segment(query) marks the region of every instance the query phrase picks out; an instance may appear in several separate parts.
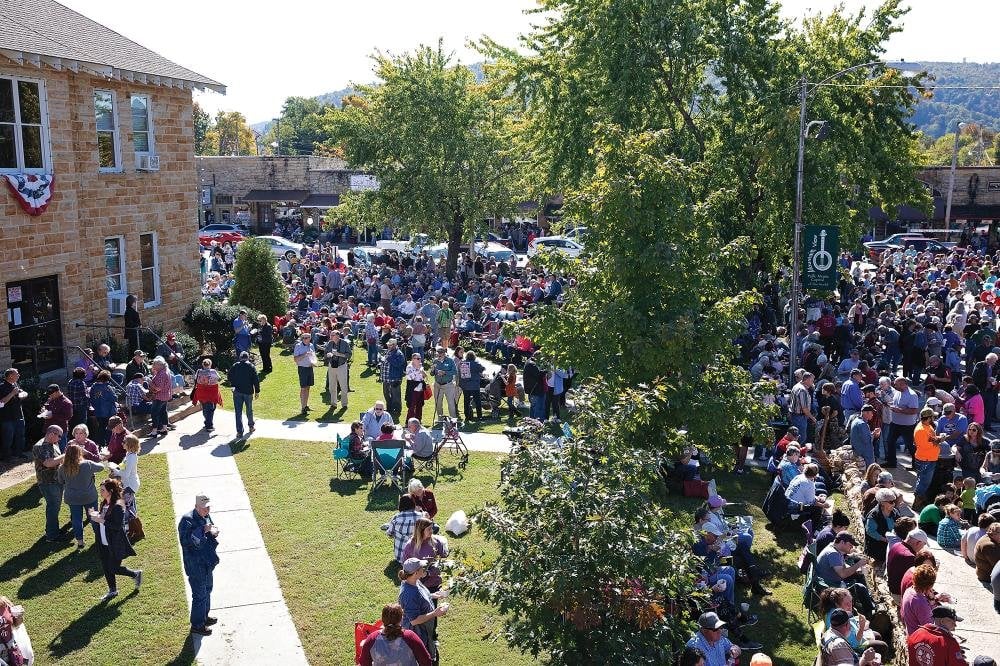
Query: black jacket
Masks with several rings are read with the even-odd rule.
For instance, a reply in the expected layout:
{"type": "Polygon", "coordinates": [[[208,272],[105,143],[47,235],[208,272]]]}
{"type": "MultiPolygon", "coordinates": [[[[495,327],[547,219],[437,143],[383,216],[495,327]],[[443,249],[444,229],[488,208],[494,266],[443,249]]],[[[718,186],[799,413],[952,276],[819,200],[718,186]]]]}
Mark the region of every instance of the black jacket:
{"type": "Polygon", "coordinates": [[[260,392],[260,386],[258,374],[254,366],[249,361],[237,361],[230,369],[228,373],[228,379],[235,392],[246,394],[255,394],[260,392]]]}
{"type": "Polygon", "coordinates": [[[538,367],[533,360],[529,359],[525,364],[523,371],[523,385],[525,392],[529,395],[544,395],[546,391],[545,375],[538,367]]]}
{"type": "MultiPolygon", "coordinates": [[[[125,521],[125,510],[120,504],[113,504],[104,515],[104,530],[108,543],[107,547],[110,551],[113,558],[117,560],[122,560],[136,554],[128,539],[125,521]]],[[[98,547],[104,547],[100,539],[100,527],[98,524],[98,547]]],[[[101,509],[103,510],[106,505],[102,502],[101,509]]]]}

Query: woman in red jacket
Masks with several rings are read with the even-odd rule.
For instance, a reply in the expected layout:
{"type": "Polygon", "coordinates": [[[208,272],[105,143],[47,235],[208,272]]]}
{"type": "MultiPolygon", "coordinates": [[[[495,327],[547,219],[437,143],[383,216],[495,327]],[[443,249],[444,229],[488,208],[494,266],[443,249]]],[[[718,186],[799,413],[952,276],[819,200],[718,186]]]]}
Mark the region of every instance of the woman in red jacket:
{"type": "Polygon", "coordinates": [[[222,405],[219,374],[213,367],[211,359],[205,358],[202,363],[202,367],[197,372],[195,378],[195,386],[191,396],[191,401],[194,405],[201,401],[204,421],[204,429],[209,432],[214,430],[213,418],[216,407],[222,405]]]}

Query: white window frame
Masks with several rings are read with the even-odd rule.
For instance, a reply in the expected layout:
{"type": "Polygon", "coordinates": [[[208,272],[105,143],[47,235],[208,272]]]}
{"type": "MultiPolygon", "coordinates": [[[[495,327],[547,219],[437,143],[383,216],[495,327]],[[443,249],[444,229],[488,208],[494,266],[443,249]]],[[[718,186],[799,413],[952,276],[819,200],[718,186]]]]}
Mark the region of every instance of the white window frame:
{"type": "MultiPolygon", "coordinates": [[[[157,306],[162,303],[162,294],[160,278],[160,266],[158,250],[158,234],[155,232],[140,233],[139,246],[140,283],[144,292],[143,273],[148,270],[152,270],[153,274],[155,298],[153,301],[144,301],[144,308],[149,308],[157,306]],[[142,236],[147,235],[152,236],[153,246],[153,267],[142,267],[142,236]]],[[[142,297],[145,299],[145,292],[142,297]]]]}
{"type": "Polygon", "coordinates": [[[121,138],[118,109],[117,104],[117,97],[114,90],[95,88],[92,100],[94,105],[93,108],[95,112],[95,138],[99,138],[100,133],[109,131],[107,130],[98,130],[96,126],[96,97],[97,93],[106,93],[111,96],[113,129],[111,131],[113,139],[115,162],[117,163],[112,167],[106,167],[100,166],[100,150],[98,146],[98,171],[101,173],[121,173],[123,170],[121,146],[121,138]]]}
{"type": "Polygon", "coordinates": [[[47,93],[44,80],[5,72],[0,69],[0,79],[5,79],[13,81],[13,87],[15,118],[14,126],[15,130],[15,153],[17,161],[17,166],[10,168],[0,168],[0,174],[13,174],[17,173],[38,174],[45,174],[52,173],[51,150],[49,135],[49,118],[47,106],[47,93]],[[20,114],[20,105],[18,81],[28,82],[38,85],[41,117],[41,135],[43,168],[24,168],[24,159],[22,129],[20,114]]]}
{"type": "MultiPolygon", "coordinates": [[[[129,97],[130,121],[132,110],[132,98],[139,97],[145,98],[146,102],[147,119],[146,124],[146,132],[148,139],[148,150],[144,151],[134,150],[136,157],[136,166],[138,164],[140,156],[156,155],[154,133],[154,127],[152,107],[152,97],[147,93],[131,93],[129,97]]],[[[134,128],[130,123],[130,131],[132,135],[133,150],[135,145],[134,128]]]]}
{"type": "Polygon", "coordinates": [[[108,296],[124,296],[128,294],[127,273],[126,248],[125,237],[121,235],[103,237],[102,252],[106,243],[112,240],[116,240],[119,245],[120,274],[121,278],[120,282],[121,288],[116,291],[112,291],[108,290],[107,279],[109,275],[107,272],[106,253],[102,256],[104,267],[104,271],[102,277],[105,282],[105,289],[108,296]]]}

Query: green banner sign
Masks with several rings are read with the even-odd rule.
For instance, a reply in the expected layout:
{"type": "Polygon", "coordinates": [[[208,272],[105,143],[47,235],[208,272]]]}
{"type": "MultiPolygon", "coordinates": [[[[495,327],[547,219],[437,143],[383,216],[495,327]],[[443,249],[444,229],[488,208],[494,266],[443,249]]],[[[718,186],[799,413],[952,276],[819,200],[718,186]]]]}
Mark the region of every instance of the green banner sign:
{"type": "Polygon", "coordinates": [[[838,277],[839,231],[838,226],[822,225],[806,225],[804,229],[803,266],[802,287],[806,290],[831,291],[837,289],[838,277]]]}

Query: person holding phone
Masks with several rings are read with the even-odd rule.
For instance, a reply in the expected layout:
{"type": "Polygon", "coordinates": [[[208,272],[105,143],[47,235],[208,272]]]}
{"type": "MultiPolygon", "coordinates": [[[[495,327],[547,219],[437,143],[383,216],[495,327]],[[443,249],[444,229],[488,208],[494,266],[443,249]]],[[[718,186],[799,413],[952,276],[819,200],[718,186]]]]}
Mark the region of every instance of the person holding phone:
{"type": "Polygon", "coordinates": [[[446,602],[435,608],[434,601],[447,596],[447,591],[430,592],[420,580],[427,576],[428,564],[427,560],[410,558],[405,560],[398,576],[401,582],[398,601],[404,612],[402,627],[416,633],[430,653],[433,660],[437,661],[436,627],[437,619],[448,612],[449,606],[446,602]]]}

